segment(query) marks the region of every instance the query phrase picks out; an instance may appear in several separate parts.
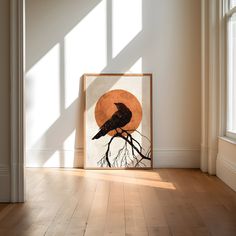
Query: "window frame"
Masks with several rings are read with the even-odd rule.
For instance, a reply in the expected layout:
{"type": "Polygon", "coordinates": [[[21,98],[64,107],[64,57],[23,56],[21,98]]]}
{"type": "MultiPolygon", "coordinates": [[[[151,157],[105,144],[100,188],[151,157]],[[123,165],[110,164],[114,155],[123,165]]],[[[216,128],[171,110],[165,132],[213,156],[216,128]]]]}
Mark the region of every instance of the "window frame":
{"type": "Polygon", "coordinates": [[[226,4],[225,10],[226,26],[226,32],[225,30],[226,36],[226,75],[226,122],[225,133],[226,137],[236,140],[236,131],[235,133],[228,130],[229,119],[229,79],[230,73],[229,52],[229,23],[231,18],[235,13],[236,15],[236,6],[230,8],[231,4],[231,0],[228,0],[226,4]]]}

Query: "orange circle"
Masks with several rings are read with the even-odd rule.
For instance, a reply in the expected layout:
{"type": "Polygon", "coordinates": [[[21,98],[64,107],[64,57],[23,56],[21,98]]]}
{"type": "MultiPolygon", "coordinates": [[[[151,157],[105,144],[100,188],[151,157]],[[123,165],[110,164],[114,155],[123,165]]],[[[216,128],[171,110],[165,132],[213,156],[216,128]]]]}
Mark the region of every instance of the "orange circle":
{"type": "MultiPolygon", "coordinates": [[[[108,120],[112,117],[112,116],[117,110],[116,105],[113,103],[122,103],[126,105],[131,111],[132,113],[132,117],[129,123],[125,125],[125,126],[121,128],[125,130],[130,130],[129,133],[131,133],[138,128],[139,125],[142,119],[142,108],[140,103],[136,97],[131,93],[127,91],[119,89],[115,90],[112,90],[102,95],[99,99],[96,104],[95,111],[95,118],[98,125],[100,127],[108,120]]],[[[113,136],[116,132],[117,131],[113,130],[107,133],[111,136],[113,136]]]]}

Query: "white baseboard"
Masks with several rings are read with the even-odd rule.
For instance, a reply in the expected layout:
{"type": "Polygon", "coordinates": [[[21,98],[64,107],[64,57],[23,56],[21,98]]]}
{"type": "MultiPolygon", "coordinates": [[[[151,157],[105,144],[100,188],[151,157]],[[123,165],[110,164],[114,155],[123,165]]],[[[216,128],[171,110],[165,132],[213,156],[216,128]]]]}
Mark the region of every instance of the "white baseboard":
{"type": "Polygon", "coordinates": [[[27,150],[26,153],[26,162],[25,166],[28,167],[66,167],[71,168],[75,167],[76,168],[83,167],[83,161],[84,163],[83,154],[83,149],[81,148],[82,149],[68,150],[52,150],[48,149],[42,150],[27,150]]]}
{"type": "Polygon", "coordinates": [[[207,146],[203,144],[201,146],[200,162],[200,167],[202,172],[208,172],[208,148],[209,150],[208,146],[207,146]]]}
{"type": "Polygon", "coordinates": [[[198,149],[154,149],[153,154],[154,158],[153,163],[153,167],[156,168],[199,168],[200,166],[200,148],[198,149]]]}
{"type": "Polygon", "coordinates": [[[4,165],[0,165],[0,202],[10,202],[10,170],[8,166],[4,165]]]}
{"type": "Polygon", "coordinates": [[[235,191],[236,191],[236,165],[227,159],[224,155],[220,154],[218,154],[217,159],[216,165],[217,164],[216,168],[217,168],[216,172],[218,177],[230,187],[235,191]]]}
{"type": "MultiPolygon", "coordinates": [[[[84,153],[82,147],[81,149],[71,150],[59,150],[55,151],[49,150],[28,150],[27,153],[26,163],[26,167],[78,167],[82,168],[84,160],[84,153]]],[[[156,168],[200,168],[200,149],[154,149],[153,154],[153,167],[156,168]]]]}

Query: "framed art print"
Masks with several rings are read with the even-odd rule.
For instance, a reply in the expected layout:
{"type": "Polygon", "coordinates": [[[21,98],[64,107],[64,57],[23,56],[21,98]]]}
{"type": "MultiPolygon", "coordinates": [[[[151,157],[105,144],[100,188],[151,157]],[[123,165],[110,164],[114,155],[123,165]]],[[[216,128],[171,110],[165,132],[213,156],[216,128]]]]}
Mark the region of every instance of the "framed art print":
{"type": "Polygon", "coordinates": [[[85,168],[120,168],[152,168],[152,74],[84,74],[85,105],[85,130],[84,134],[85,146],[85,155],[84,164],[85,168]]]}

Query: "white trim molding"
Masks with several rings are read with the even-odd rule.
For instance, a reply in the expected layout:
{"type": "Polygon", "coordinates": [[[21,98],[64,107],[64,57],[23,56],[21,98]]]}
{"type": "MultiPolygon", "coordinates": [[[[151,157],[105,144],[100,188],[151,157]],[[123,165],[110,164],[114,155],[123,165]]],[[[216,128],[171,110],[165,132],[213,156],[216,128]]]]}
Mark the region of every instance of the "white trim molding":
{"type": "Polygon", "coordinates": [[[217,176],[230,187],[235,191],[236,191],[236,165],[228,161],[227,161],[225,157],[219,154],[217,160],[217,176]]]}
{"type": "MultiPolygon", "coordinates": [[[[28,161],[26,163],[26,167],[62,167],[69,168],[73,167],[78,168],[84,168],[84,148],[78,148],[74,150],[57,150],[55,151],[47,149],[42,150],[27,150],[28,161]],[[59,158],[62,158],[62,161],[60,162],[59,158]],[[49,155],[51,160],[48,159],[49,155]]],[[[153,167],[156,168],[200,168],[200,163],[199,159],[200,155],[200,148],[192,148],[174,149],[168,148],[170,149],[153,149],[153,167]]]]}
{"type": "Polygon", "coordinates": [[[226,104],[225,93],[225,42],[224,33],[225,27],[223,13],[225,1],[223,0],[202,0],[202,50],[202,70],[201,74],[202,88],[201,102],[202,106],[202,126],[201,149],[201,170],[210,174],[216,174],[216,162],[218,151],[218,136],[224,134],[225,130],[225,108],[226,104]]]}
{"type": "MultiPolygon", "coordinates": [[[[74,150],[52,150],[46,149],[42,150],[27,150],[28,162],[26,162],[26,167],[64,167],[69,168],[73,167],[78,168],[84,168],[84,148],[78,148],[74,150]],[[62,158],[62,161],[60,162],[59,158],[62,158]],[[51,160],[48,159],[49,155],[51,160]],[[32,156],[34,158],[29,158],[32,156]],[[49,161],[47,162],[43,160],[49,161]]],[[[166,149],[153,149],[153,167],[156,168],[200,168],[200,159],[199,161],[200,153],[200,148],[191,148],[173,149],[170,148],[166,149]]]]}
{"type": "Polygon", "coordinates": [[[236,191],[236,155],[235,157],[236,149],[236,143],[235,141],[225,137],[223,138],[219,138],[219,151],[217,159],[217,176],[235,191],[236,191]]]}
{"type": "Polygon", "coordinates": [[[200,148],[184,148],[182,149],[154,149],[153,152],[153,167],[156,168],[199,168],[200,166],[200,158],[199,160],[200,154],[200,148]]]}
{"type": "Polygon", "coordinates": [[[24,146],[24,8],[24,0],[11,0],[11,36],[10,34],[11,42],[11,46],[10,50],[11,58],[11,202],[24,202],[25,198],[24,197],[24,146]]]}
{"type": "Polygon", "coordinates": [[[216,161],[218,149],[218,145],[217,138],[218,140],[219,120],[219,1],[211,0],[209,2],[210,5],[209,10],[209,78],[209,99],[208,104],[209,108],[208,113],[208,172],[211,174],[216,174],[216,161]]]}
{"type": "Polygon", "coordinates": [[[204,173],[208,171],[208,108],[209,104],[208,97],[209,84],[208,82],[209,68],[208,70],[209,64],[209,36],[208,32],[209,26],[208,22],[209,18],[209,5],[207,1],[203,0],[202,0],[201,5],[201,127],[201,161],[200,165],[201,169],[204,173]]]}
{"type": "Polygon", "coordinates": [[[220,53],[221,53],[220,58],[220,68],[221,70],[220,79],[220,127],[219,131],[218,150],[217,162],[216,169],[216,173],[218,177],[234,190],[236,191],[236,148],[235,135],[226,129],[227,119],[226,115],[227,113],[227,89],[228,83],[227,85],[228,69],[228,59],[227,55],[228,51],[228,41],[227,37],[228,33],[228,21],[230,16],[236,11],[236,7],[229,11],[228,0],[221,0],[220,19],[221,24],[220,25],[220,44],[221,48],[220,53]]]}
{"type": "Polygon", "coordinates": [[[233,189],[236,190],[236,154],[236,144],[232,142],[229,138],[223,138],[226,134],[226,111],[227,105],[226,101],[227,91],[227,39],[226,35],[227,29],[227,8],[228,0],[202,0],[202,83],[202,120],[201,165],[201,170],[210,174],[215,174],[233,189]]]}
{"type": "Polygon", "coordinates": [[[82,148],[77,148],[73,150],[63,150],[57,149],[59,150],[45,149],[32,149],[26,150],[27,159],[25,163],[25,167],[52,167],[73,168],[83,168],[84,160],[84,149],[82,148]]]}

